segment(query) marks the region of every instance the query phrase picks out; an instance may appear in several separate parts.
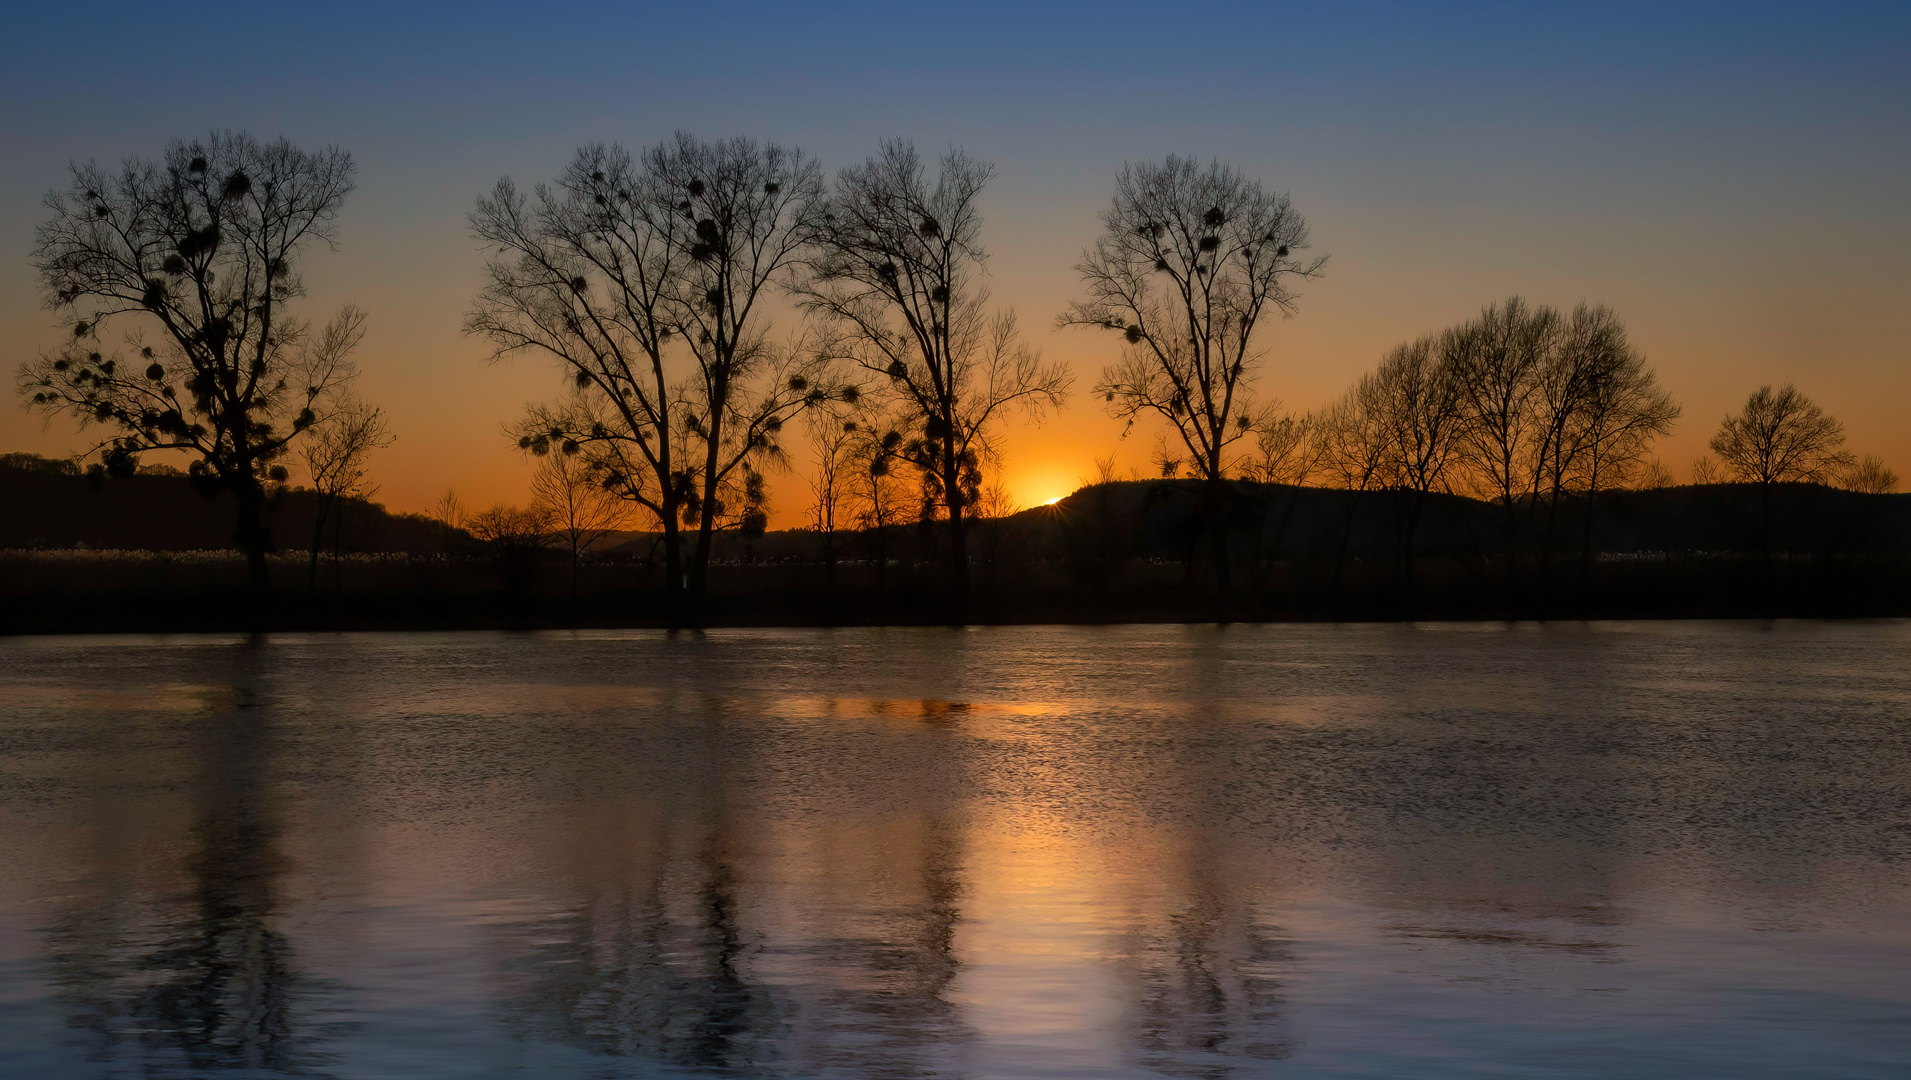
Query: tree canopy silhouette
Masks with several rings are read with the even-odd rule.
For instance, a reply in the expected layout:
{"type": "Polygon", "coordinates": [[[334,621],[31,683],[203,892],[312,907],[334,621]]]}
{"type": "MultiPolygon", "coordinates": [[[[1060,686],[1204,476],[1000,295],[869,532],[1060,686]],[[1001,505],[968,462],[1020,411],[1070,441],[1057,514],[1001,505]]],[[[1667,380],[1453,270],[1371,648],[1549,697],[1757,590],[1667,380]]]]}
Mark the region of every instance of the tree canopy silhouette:
{"type": "Polygon", "coordinates": [[[266,553],[272,544],[259,515],[269,486],[289,476],[280,461],[296,439],[325,417],[336,394],[354,374],[348,357],[364,335],[364,315],[348,305],[321,331],[290,315],[286,306],[305,293],[297,262],[313,243],[334,243],[336,214],[352,185],[353,161],[343,149],[307,152],[282,139],[263,144],[247,134],[227,131],[189,142],[175,140],[158,160],[129,158],[115,171],[91,163],[72,166],[70,185],[46,196],[50,216],[36,231],[33,255],[48,306],[62,314],[73,332],[68,343],[23,366],[19,380],[33,407],[115,431],[93,448],[98,472],[130,476],[144,452],[176,449],[192,456],[189,471],[201,490],[229,489],[239,505],[234,540],[247,556],[249,585],[256,595],[268,588],[266,553]]]}
{"type": "Polygon", "coordinates": [[[1226,590],[1229,558],[1220,507],[1235,445],[1250,436],[1263,418],[1249,395],[1262,357],[1257,335],[1267,314],[1292,315],[1298,296],[1296,284],[1322,275],[1326,256],[1307,257],[1308,227],[1285,193],[1270,191],[1219,160],[1204,166],[1193,159],[1171,155],[1159,162],[1129,163],[1118,176],[1112,205],[1101,215],[1103,234],[1076,265],[1089,294],[1060,317],[1060,324],[1105,328],[1123,336],[1121,360],[1105,369],[1096,390],[1116,417],[1132,420],[1147,413],[1165,420],[1187,450],[1206,489],[1218,584],[1226,590]]]}
{"type": "Polygon", "coordinates": [[[953,587],[958,596],[967,591],[967,521],[981,492],[984,462],[994,451],[992,434],[1006,412],[1016,408],[1037,416],[1064,400],[1072,377],[1063,365],[1047,365],[1020,341],[1012,312],[991,310],[979,280],[985,260],[978,199],[994,168],[956,147],[943,154],[933,179],[912,143],[888,139],[874,157],[839,174],[802,294],[804,304],[837,330],[830,349],[883,378],[883,395],[902,412],[901,427],[909,432],[896,456],[913,466],[924,484],[925,503],[946,515],[953,587]]]}
{"type": "Polygon", "coordinates": [[[816,162],[796,149],[744,139],[708,143],[683,133],[636,156],[618,146],[585,145],[556,182],[525,193],[507,178],[479,201],[470,218],[474,234],[497,252],[486,268],[487,281],[466,321],[467,332],[490,338],[497,358],[520,352],[540,353],[558,362],[572,388],[567,399],[532,409],[519,430],[519,446],[535,454],[581,450],[604,485],[648,510],[662,530],[668,589],[704,590],[712,530],[724,524],[761,528],[764,520],[759,463],[779,456],[778,433],[789,418],[835,394],[812,351],[770,339],[767,307],[774,283],[815,237],[822,181],[816,162]],[[682,528],[696,527],[696,547],[685,566],[682,528]]]}

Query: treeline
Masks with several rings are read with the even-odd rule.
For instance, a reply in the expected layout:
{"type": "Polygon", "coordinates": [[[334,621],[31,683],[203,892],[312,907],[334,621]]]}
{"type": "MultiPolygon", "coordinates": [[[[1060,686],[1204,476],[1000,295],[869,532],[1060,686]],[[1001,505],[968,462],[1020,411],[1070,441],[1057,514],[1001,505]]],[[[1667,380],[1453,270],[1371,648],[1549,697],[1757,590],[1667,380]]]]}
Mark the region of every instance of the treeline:
{"type": "MultiPolygon", "coordinates": [[[[500,359],[535,359],[559,374],[561,391],[514,422],[515,442],[541,463],[531,505],[467,511],[448,495],[435,517],[490,545],[566,546],[574,572],[599,535],[621,530],[651,535],[665,595],[706,593],[719,539],[763,534],[772,476],[804,468],[817,562],[833,569],[837,533],[856,529],[881,546],[906,529],[933,541],[946,595],[958,606],[971,593],[975,524],[1013,511],[999,484],[1002,422],[1063,407],[1073,378],[1026,347],[1013,312],[988,296],[979,199],[994,169],[957,147],[931,162],[900,140],[832,176],[801,149],[746,139],[708,141],[681,134],[649,148],[587,144],[551,180],[524,187],[507,177],[474,203],[469,226],[484,252],[484,281],[463,325],[500,359]]],[[[1680,414],[1611,310],[1585,305],[1567,313],[1508,299],[1460,326],[1400,346],[1335,404],[1303,416],[1255,393],[1266,355],[1265,320],[1295,313],[1300,286],[1326,270],[1292,201],[1223,163],[1172,157],[1127,165],[1077,267],[1084,293],[1056,322],[1109,334],[1113,356],[1092,390],[1110,414],[1160,431],[1154,465],[1162,478],[1186,477],[1198,547],[1186,581],[1229,597],[1265,553],[1241,548],[1235,524],[1273,490],[1324,483],[1345,491],[1338,581],[1363,498],[1382,492],[1402,506],[1396,555],[1412,595],[1422,514],[1435,496],[1466,495],[1494,508],[1506,595],[1544,586],[1560,552],[1576,546],[1582,577],[1593,558],[1594,519],[1609,492],[1668,482],[1651,448],[1680,414]]],[[[48,202],[32,256],[48,301],[71,332],[66,344],[21,367],[20,385],[32,406],[104,431],[88,466],[97,478],[133,476],[151,451],[183,452],[193,487],[230,496],[253,595],[269,587],[267,504],[298,475],[315,495],[314,562],[328,514],[375,491],[367,459],[392,440],[382,410],[355,397],[352,355],[367,330],[364,313],[349,305],[320,327],[296,315],[302,254],[330,242],[356,170],[349,155],[221,132],[109,170],[87,163],[48,202]]],[[[1850,459],[1838,424],[1790,387],[1760,390],[1722,427],[1698,473],[1760,484],[1769,535],[1772,488],[1829,481],[1880,492],[1896,484],[1881,462],[1850,459]]]]}

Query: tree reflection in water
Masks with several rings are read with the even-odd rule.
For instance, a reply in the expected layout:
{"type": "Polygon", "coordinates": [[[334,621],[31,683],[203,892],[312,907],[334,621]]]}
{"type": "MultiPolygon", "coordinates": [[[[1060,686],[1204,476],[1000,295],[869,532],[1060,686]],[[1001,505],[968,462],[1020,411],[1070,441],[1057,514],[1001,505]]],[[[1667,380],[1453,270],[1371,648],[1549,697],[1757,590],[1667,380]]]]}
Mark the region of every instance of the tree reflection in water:
{"type": "MultiPolygon", "coordinates": [[[[551,870],[557,914],[508,926],[499,943],[507,973],[520,980],[503,1009],[509,1026],[524,1036],[561,1042],[637,1067],[670,1067],[722,1075],[776,1074],[906,1077],[948,1076],[970,1037],[950,994],[960,972],[955,943],[963,888],[959,821],[924,793],[939,787],[933,778],[910,769],[947,770],[952,759],[882,758],[902,771],[888,773],[826,754],[807,759],[778,750],[775,735],[716,716],[705,729],[677,730],[674,778],[646,774],[645,754],[572,782],[600,794],[557,818],[567,850],[551,870]],[[771,791],[793,800],[772,810],[763,804],[771,791]]],[[[939,732],[942,722],[925,710],[920,731],[939,732]]]]}
{"type": "Polygon", "coordinates": [[[128,828],[153,826],[141,814],[172,822],[187,890],[150,896],[134,883],[133,852],[121,848],[114,868],[102,851],[100,880],[120,887],[77,899],[45,931],[54,978],[70,1005],[69,1027],[89,1033],[87,1057],[102,1074],[205,1077],[226,1073],[322,1076],[323,1043],[342,1026],[320,1021],[317,1011],[328,989],[302,973],[289,938],[276,928],[283,861],[277,849],[280,821],[273,790],[274,720],[269,699],[249,670],[255,645],[239,646],[241,672],[192,723],[184,829],[159,798],[129,799],[122,789],[99,793],[128,828]]]}
{"type": "Polygon", "coordinates": [[[700,837],[659,837],[661,847],[690,839],[690,852],[662,852],[639,881],[590,883],[592,895],[582,906],[511,929],[510,968],[530,976],[520,992],[504,1005],[508,1022],[526,1034],[574,1045],[597,1054],[646,1060],[721,1072],[746,1071],[771,1059],[779,1006],[768,989],[743,972],[745,944],[739,925],[734,865],[724,849],[720,823],[700,837]]]}

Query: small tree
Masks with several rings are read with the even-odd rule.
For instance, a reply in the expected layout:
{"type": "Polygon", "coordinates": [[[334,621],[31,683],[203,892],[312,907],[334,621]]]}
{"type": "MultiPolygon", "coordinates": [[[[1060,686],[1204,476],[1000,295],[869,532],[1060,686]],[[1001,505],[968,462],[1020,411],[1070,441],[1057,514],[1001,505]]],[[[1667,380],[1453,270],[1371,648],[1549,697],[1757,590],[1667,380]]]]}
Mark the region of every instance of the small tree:
{"type": "Polygon", "coordinates": [[[381,410],[349,394],[343,394],[329,415],[311,428],[299,451],[317,498],[310,552],[308,588],[315,588],[324,529],[329,519],[333,525],[333,551],[336,572],[345,499],[369,499],[378,489],[368,481],[367,459],[373,451],[390,445],[393,440],[381,410]]]}
{"type": "Polygon", "coordinates": [[[804,304],[836,329],[832,352],[885,379],[885,402],[900,413],[908,435],[893,460],[907,460],[922,477],[926,504],[947,517],[952,590],[966,596],[969,569],[965,522],[983,486],[983,466],[1000,420],[1013,409],[1034,417],[1063,402],[1072,377],[1064,366],[1042,364],[1038,355],[1021,343],[1012,313],[991,311],[979,279],[986,256],[980,241],[980,195],[994,168],[954,147],[944,155],[932,180],[913,144],[890,139],[864,164],[840,172],[819,243],[801,292],[804,304]]]}
{"type": "Polygon", "coordinates": [[[1315,456],[1324,477],[1347,493],[1332,582],[1337,592],[1342,582],[1356,516],[1364,493],[1386,486],[1388,465],[1393,456],[1385,393],[1378,375],[1368,372],[1345,395],[1311,417],[1309,425],[1316,443],[1315,456]]]}
{"type": "Polygon", "coordinates": [[[887,572],[892,527],[904,521],[907,495],[899,469],[905,464],[901,455],[905,439],[897,422],[872,410],[859,417],[848,448],[846,496],[857,527],[861,530],[877,570],[878,604],[886,602],[887,572]]]}
{"type": "Polygon", "coordinates": [[[570,562],[572,598],[577,596],[581,561],[584,555],[604,537],[626,521],[630,506],[606,488],[604,474],[573,447],[568,453],[562,449],[541,457],[532,481],[532,510],[547,517],[570,562]]]}
{"type": "Polygon", "coordinates": [[[1728,478],[1738,482],[1756,484],[1760,495],[1760,552],[1769,561],[1771,538],[1771,501],[1776,485],[1791,483],[1826,483],[1850,464],[1850,456],[1842,450],[1845,438],[1843,425],[1790,384],[1776,391],[1768,384],[1755,391],[1740,412],[1726,416],[1708,446],[1718,457],[1728,478]]]}
{"type": "Polygon", "coordinates": [[[1790,384],[1776,391],[1768,384],[1753,393],[1739,413],[1726,416],[1709,445],[1733,480],[1767,487],[1785,483],[1824,483],[1850,462],[1842,448],[1845,440],[1843,426],[1790,384]]]}
{"type": "Polygon", "coordinates": [[[1857,493],[1871,495],[1889,494],[1897,490],[1900,478],[1880,457],[1868,455],[1860,459],[1854,460],[1838,471],[1834,478],[1835,486],[1857,493]]]}
{"type": "Polygon", "coordinates": [[[1246,478],[1263,486],[1261,497],[1254,501],[1255,526],[1250,553],[1256,596],[1265,596],[1288,527],[1301,499],[1301,489],[1320,469],[1319,453],[1321,445],[1316,436],[1313,417],[1284,412],[1278,402],[1265,407],[1256,435],[1256,454],[1241,470],[1246,478]]]}
{"type": "Polygon", "coordinates": [[[1115,416],[1131,421],[1147,414],[1166,422],[1186,450],[1198,478],[1205,482],[1204,501],[1213,542],[1217,585],[1228,590],[1228,557],[1223,507],[1236,444],[1251,435],[1261,417],[1248,394],[1262,358],[1257,335],[1267,314],[1292,315],[1297,299],[1296,284],[1321,276],[1327,258],[1302,256],[1308,245],[1308,227],[1284,193],[1271,192],[1217,160],[1204,167],[1192,159],[1171,155],[1161,162],[1130,163],[1119,174],[1112,206],[1102,214],[1103,234],[1077,266],[1090,296],[1061,315],[1060,324],[1104,328],[1123,336],[1122,359],[1105,369],[1096,390],[1115,416]]]}
{"type": "Polygon", "coordinates": [[[507,592],[517,594],[527,591],[536,572],[537,564],[544,559],[553,542],[556,522],[550,508],[541,506],[521,508],[501,504],[462,517],[459,524],[478,544],[500,584],[507,592]]]}
{"type": "Polygon", "coordinates": [[[813,467],[809,479],[811,498],[809,525],[819,539],[819,557],[825,567],[826,587],[833,591],[837,558],[835,542],[839,516],[850,499],[850,473],[854,466],[854,448],[859,432],[858,422],[825,410],[817,410],[808,414],[806,420],[813,467]]]}
{"type": "Polygon", "coordinates": [[[63,314],[73,334],[69,344],[23,366],[19,381],[33,407],[117,432],[94,447],[100,472],[130,476],[144,452],[174,450],[191,455],[189,473],[201,491],[230,490],[239,505],[233,541],[246,555],[249,588],[257,597],[269,588],[266,554],[272,543],[260,517],[268,486],[288,478],[280,459],[326,410],[328,400],[352,374],[346,358],[363,336],[363,315],[349,306],[318,334],[285,309],[305,293],[297,262],[312,243],[333,243],[336,213],[352,186],[353,160],[336,147],[310,153],[282,140],[262,144],[245,133],[218,132],[203,140],[173,142],[158,161],[130,157],[114,172],[91,163],[72,166],[70,186],[45,198],[51,215],[37,230],[32,256],[49,306],[63,314]],[[122,327],[125,352],[101,344],[108,329],[122,327]]]}

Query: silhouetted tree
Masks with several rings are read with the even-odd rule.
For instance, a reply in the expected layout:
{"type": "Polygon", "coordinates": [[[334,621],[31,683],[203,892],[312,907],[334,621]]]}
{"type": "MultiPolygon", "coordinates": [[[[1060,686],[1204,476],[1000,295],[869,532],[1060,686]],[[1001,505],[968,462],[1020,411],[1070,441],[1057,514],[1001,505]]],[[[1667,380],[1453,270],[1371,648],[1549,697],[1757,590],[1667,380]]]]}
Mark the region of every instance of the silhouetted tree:
{"type": "Polygon", "coordinates": [[[1363,494],[1386,485],[1386,471],[1392,450],[1385,397],[1378,376],[1368,372],[1346,394],[1310,418],[1310,428],[1316,444],[1315,455],[1322,473],[1331,483],[1347,492],[1332,582],[1337,591],[1342,583],[1353,528],[1363,494]]]}
{"type": "Polygon", "coordinates": [[[898,423],[870,409],[860,414],[847,449],[846,498],[876,566],[879,604],[886,603],[887,575],[892,527],[902,521],[905,496],[897,469],[904,463],[901,455],[905,440],[898,423]]]}
{"type": "Polygon", "coordinates": [[[1899,476],[1880,457],[1869,455],[1853,460],[1845,467],[1839,470],[1834,477],[1835,484],[1844,489],[1862,494],[1875,495],[1886,494],[1896,491],[1899,483],[1899,476]]]}
{"type": "Polygon", "coordinates": [[[636,158],[619,146],[584,146],[554,185],[540,185],[528,196],[505,178],[470,216],[475,236],[498,251],[465,328],[494,342],[496,358],[523,350],[548,355],[563,368],[576,393],[559,404],[534,408],[518,432],[520,446],[539,455],[576,444],[619,495],[647,509],[661,529],[668,591],[704,590],[711,532],[721,519],[760,523],[761,507],[748,505],[751,491],[763,491],[757,461],[776,453],[776,436],[785,420],[828,396],[813,356],[768,340],[763,302],[773,279],[813,237],[822,177],[814,161],[793,149],[741,140],[707,143],[682,133],[636,158]],[[681,529],[695,524],[698,540],[686,567],[681,529]]]}
{"type": "Polygon", "coordinates": [[[873,158],[839,173],[815,258],[802,288],[803,303],[836,329],[833,351],[885,379],[885,398],[903,413],[904,439],[895,458],[913,465],[923,480],[926,501],[947,517],[952,588],[959,598],[968,592],[967,507],[979,496],[996,425],[1013,408],[1033,417],[1062,402],[1073,378],[1063,365],[1042,365],[1038,355],[1021,343],[1012,312],[991,313],[979,279],[986,254],[980,240],[981,218],[977,201],[994,168],[956,147],[945,153],[932,180],[912,143],[887,139],[873,158]]]}
{"type": "Polygon", "coordinates": [[[1599,493],[1635,482],[1647,487],[1670,486],[1670,476],[1650,451],[1655,440],[1668,434],[1682,409],[1657,382],[1655,373],[1628,340],[1623,324],[1607,308],[1581,308],[1575,313],[1568,335],[1580,357],[1582,374],[1569,437],[1578,444],[1571,485],[1584,492],[1581,555],[1581,592],[1589,583],[1593,533],[1599,493]]]}
{"type": "Polygon", "coordinates": [[[333,550],[336,570],[344,512],[344,499],[370,499],[378,488],[368,481],[367,460],[372,451],[389,446],[393,440],[381,410],[349,394],[341,394],[330,414],[313,426],[299,450],[316,497],[307,588],[315,588],[324,529],[329,520],[333,525],[333,550]]]}
{"type": "Polygon", "coordinates": [[[1096,389],[1115,416],[1132,421],[1148,413],[1167,421],[1186,448],[1197,476],[1205,482],[1205,513],[1212,535],[1217,585],[1227,591],[1229,574],[1224,504],[1235,444],[1250,435],[1261,418],[1248,394],[1262,355],[1255,343],[1265,314],[1292,315],[1297,297],[1295,283],[1320,276],[1327,259],[1300,255],[1308,246],[1308,227],[1284,193],[1270,192],[1219,160],[1203,167],[1193,159],[1170,155],[1161,162],[1128,163],[1118,176],[1112,206],[1102,214],[1103,234],[1077,266],[1090,297],[1074,304],[1059,320],[1062,325],[1102,327],[1123,335],[1122,360],[1106,368],[1096,389]]]}
{"type": "Polygon", "coordinates": [[[704,592],[713,531],[727,509],[745,533],[761,534],[766,522],[760,460],[782,460],[777,436],[784,423],[805,409],[832,400],[855,400],[857,388],[825,386],[828,362],[809,350],[773,343],[768,336],[766,304],[774,282],[823,236],[823,181],[819,163],[797,149],[741,138],[708,143],[680,133],[647,155],[648,169],[676,204],[670,223],[689,259],[667,293],[679,337],[697,363],[685,399],[684,428],[694,435],[702,453],[693,505],[699,533],[689,578],[693,594],[704,592]]]}
{"type": "Polygon", "coordinates": [[[818,536],[817,557],[825,569],[826,589],[833,591],[836,565],[835,539],[839,517],[848,499],[848,472],[852,466],[850,450],[857,431],[857,422],[821,409],[808,414],[805,419],[811,462],[808,484],[810,495],[807,526],[818,536]]]}
{"type": "Polygon", "coordinates": [[[1774,487],[1789,483],[1826,483],[1850,464],[1850,456],[1842,450],[1845,437],[1842,424],[1789,384],[1776,391],[1768,384],[1753,392],[1740,412],[1726,416],[1708,446],[1719,459],[1727,476],[1738,482],[1756,484],[1760,494],[1760,553],[1769,561],[1771,538],[1771,506],[1774,487]]]}
{"type": "Polygon", "coordinates": [[[1466,418],[1453,352],[1433,337],[1423,337],[1391,350],[1374,374],[1369,401],[1377,416],[1381,454],[1381,474],[1386,484],[1405,495],[1400,517],[1400,544],[1409,604],[1416,592],[1415,541],[1428,496],[1448,488],[1450,471],[1458,456],[1466,418]]]}
{"type": "Polygon", "coordinates": [[[1725,417],[1709,445],[1733,480],[1768,487],[1784,483],[1822,483],[1832,477],[1851,460],[1843,451],[1844,426],[1790,384],[1775,391],[1769,384],[1758,388],[1739,412],[1725,417]]]}
{"type": "Polygon", "coordinates": [[[328,400],[352,374],[346,358],[363,335],[363,315],[347,306],[319,333],[285,309],[305,293],[297,261],[312,243],[333,243],[336,213],[352,186],[353,160],[336,147],[309,153],[282,139],[263,144],[244,133],[218,132],[202,140],[172,142],[159,161],[130,157],[115,171],[91,163],[72,166],[70,186],[45,198],[52,215],[37,228],[32,256],[49,306],[63,314],[73,333],[69,343],[22,367],[19,382],[35,408],[110,427],[118,433],[95,446],[98,472],[130,476],[143,452],[175,449],[191,456],[189,472],[201,491],[230,490],[239,505],[234,540],[246,555],[249,586],[256,598],[269,587],[266,553],[272,545],[259,514],[270,486],[289,475],[280,460],[299,436],[320,419],[328,400]],[[124,351],[103,343],[106,330],[123,326],[124,351]]]}
{"type": "Polygon", "coordinates": [[[532,504],[535,511],[547,516],[559,541],[568,555],[571,575],[571,596],[576,598],[582,557],[606,535],[619,527],[628,517],[628,503],[617,498],[605,485],[600,470],[574,448],[568,452],[561,448],[541,459],[532,481],[532,504]]]}
{"type": "Polygon", "coordinates": [[[502,587],[508,592],[516,594],[528,590],[539,562],[543,560],[554,541],[557,522],[549,506],[534,505],[524,508],[498,505],[463,517],[456,523],[477,542],[502,587]]]}
{"type": "Polygon", "coordinates": [[[1490,305],[1475,319],[1454,329],[1443,344],[1455,369],[1465,414],[1463,453],[1466,480],[1475,494],[1501,508],[1506,549],[1506,586],[1510,597],[1518,591],[1519,526],[1542,480],[1551,415],[1541,407],[1542,376],[1560,334],[1558,312],[1548,307],[1532,308],[1517,296],[1501,304],[1490,305]]]}

